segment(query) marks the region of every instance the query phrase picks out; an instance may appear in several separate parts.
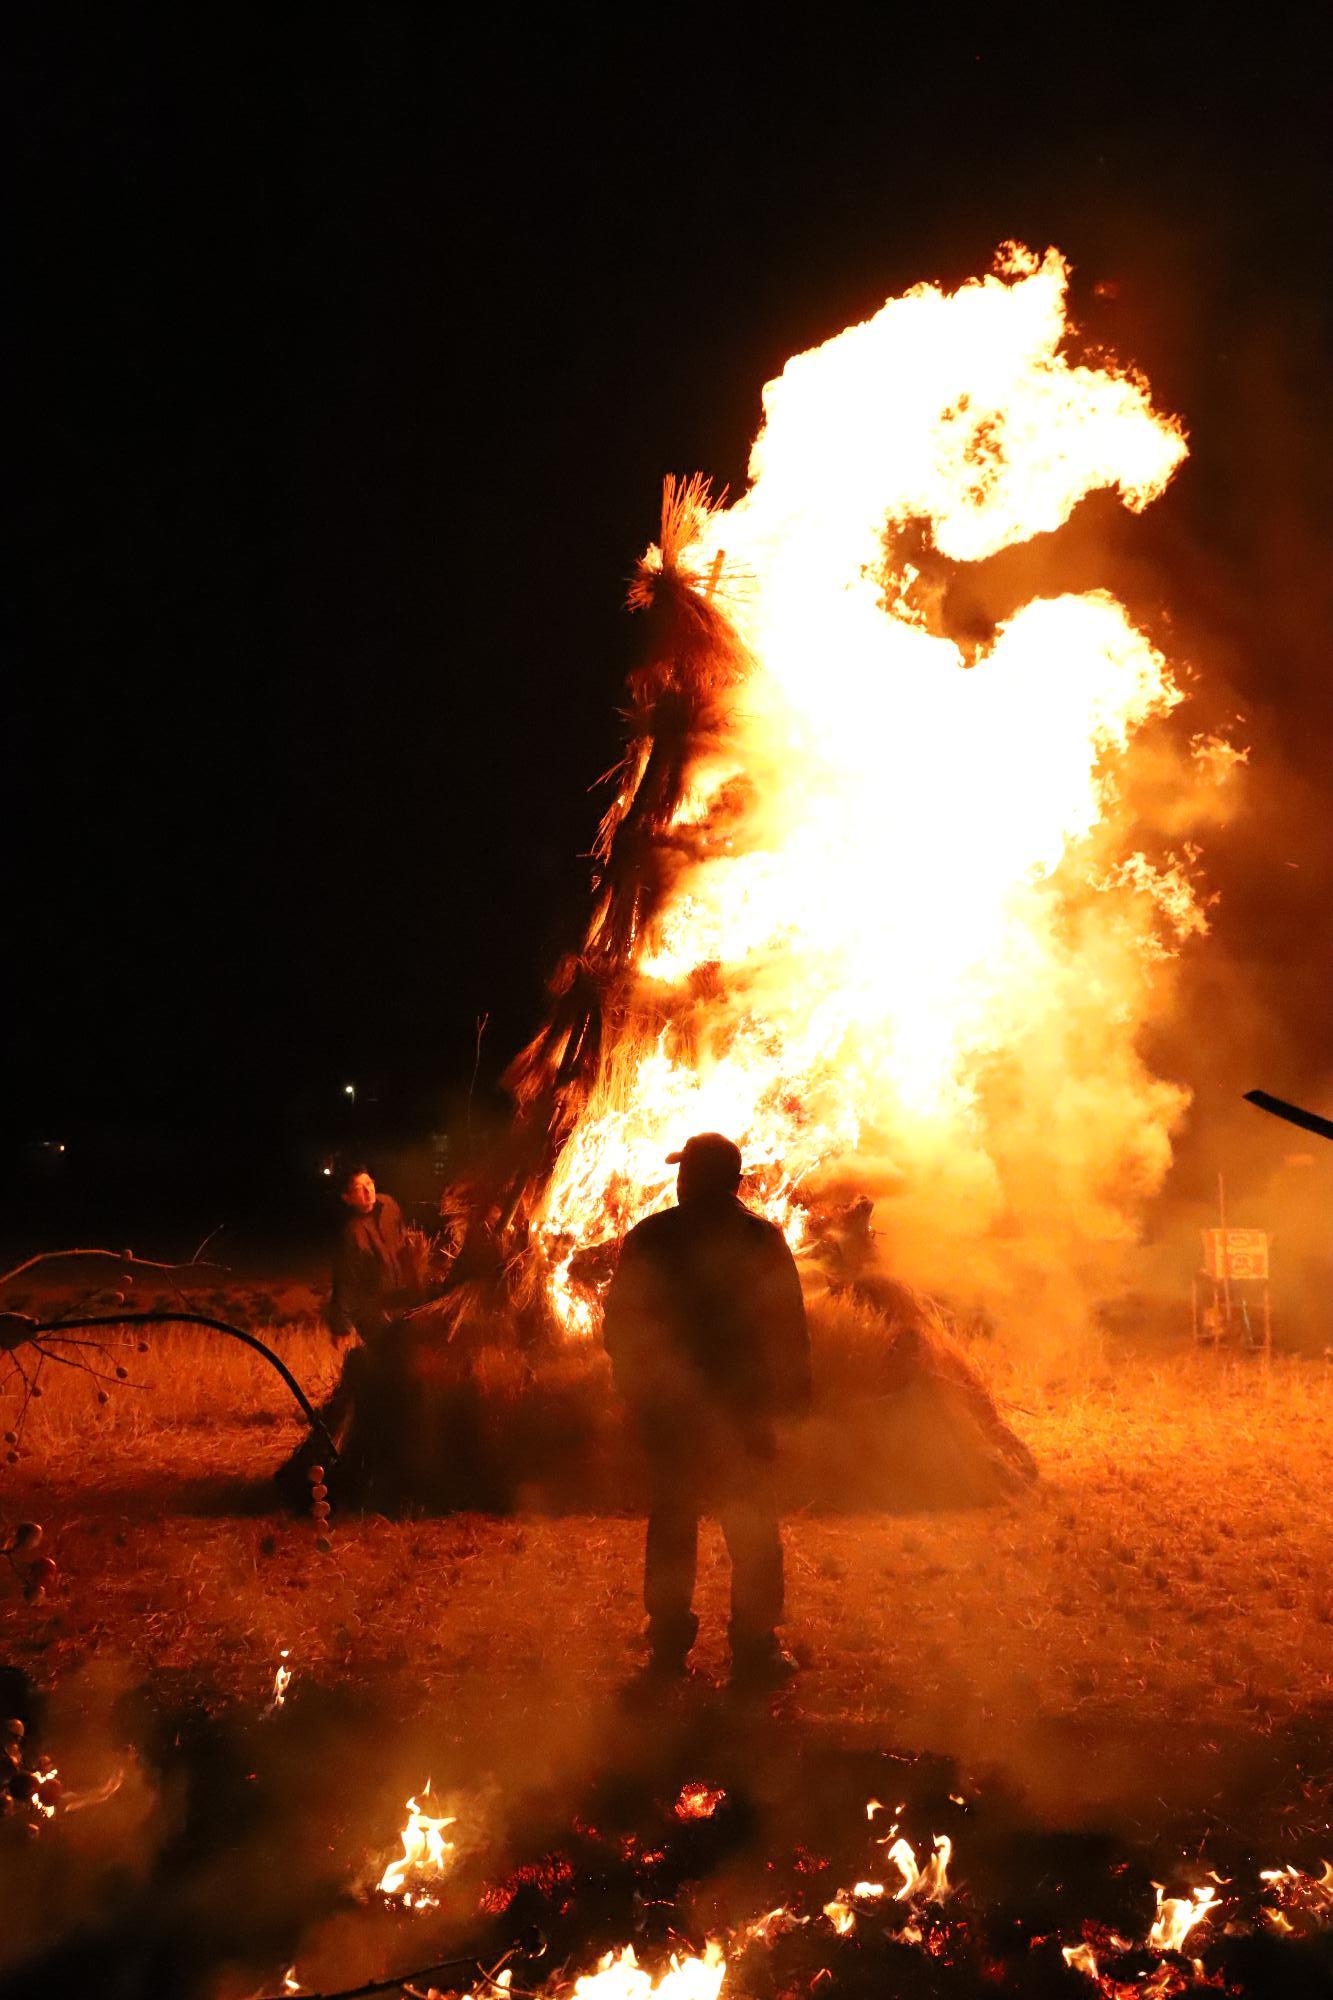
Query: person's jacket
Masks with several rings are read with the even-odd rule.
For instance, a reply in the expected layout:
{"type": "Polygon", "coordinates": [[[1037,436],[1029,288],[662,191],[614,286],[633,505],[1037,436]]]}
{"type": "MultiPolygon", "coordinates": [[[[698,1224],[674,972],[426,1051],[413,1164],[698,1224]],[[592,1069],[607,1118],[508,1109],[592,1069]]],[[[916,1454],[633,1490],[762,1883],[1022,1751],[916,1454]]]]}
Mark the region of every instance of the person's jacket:
{"type": "Polygon", "coordinates": [[[392,1196],[380,1194],[370,1214],[349,1213],[342,1225],[333,1264],[329,1325],[336,1336],[345,1337],[357,1332],[363,1340],[382,1330],[399,1304],[405,1278],[404,1234],[401,1210],[392,1196]]]}
{"type": "Polygon", "coordinates": [[[781,1231],[730,1195],[690,1201],[645,1219],[627,1234],[606,1299],[603,1336],[619,1391],[637,1412],[688,1415],[692,1409],[714,1410],[743,1422],[804,1413],[810,1401],[810,1350],[804,1303],[795,1262],[781,1231]]]}

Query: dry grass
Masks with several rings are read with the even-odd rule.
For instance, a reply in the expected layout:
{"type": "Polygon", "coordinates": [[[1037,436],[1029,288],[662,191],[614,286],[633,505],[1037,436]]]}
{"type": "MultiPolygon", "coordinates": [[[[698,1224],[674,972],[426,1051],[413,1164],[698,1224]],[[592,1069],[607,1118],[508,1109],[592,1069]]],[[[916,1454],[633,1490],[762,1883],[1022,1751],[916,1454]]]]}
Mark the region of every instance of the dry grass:
{"type": "MultiPolygon", "coordinates": [[[[294,1400],[276,1372],[251,1350],[221,1334],[185,1326],[103,1330],[96,1335],[100,1350],[80,1349],[78,1355],[111,1381],[95,1381],[79,1370],[48,1362],[40,1371],[41,1400],[30,1407],[22,1444],[32,1459],[56,1460],[73,1448],[93,1455],[101,1444],[115,1454],[133,1443],[146,1443],[154,1455],[169,1434],[201,1427],[229,1430],[272,1427],[295,1414],[294,1400]]],[[[328,1391],[341,1363],[326,1328],[314,1314],[280,1325],[262,1326],[248,1314],[238,1315],[234,1300],[223,1297],[189,1306],[252,1325],[314,1399],[328,1391]]],[[[0,1429],[17,1421],[21,1399],[13,1382],[0,1392],[0,1429]]]]}
{"type": "MultiPolygon", "coordinates": [[[[1055,1817],[1157,1809],[1155,1801],[1226,1816],[1288,1773],[1305,1731],[1325,1744],[1333,1700],[1333,1484],[1333,1372],[1318,1364],[1278,1361],[1269,1372],[1208,1358],[1149,1366],[1128,1359],[1114,1378],[1053,1393],[1006,1383],[1021,1405],[1013,1420],[1042,1465],[1042,1486],[1004,1508],[912,1516],[795,1517],[789,1524],[790,1634],[809,1658],[796,1700],[803,1715],[840,1733],[955,1753],[968,1768],[996,1767],[1055,1817]]],[[[41,1519],[62,1579],[46,1600],[30,1606],[0,1577],[0,1654],[47,1685],[151,1685],[166,1698],[265,1700],[280,1646],[289,1647],[298,1682],[374,1684],[401,1705],[442,1704],[459,1731],[501,1742],[541,1723],[577,1741],[626,1669],[638,1630],[639,1523],[617,1516],[336,1520],[331,1557],[317,1554],[312,1526],[258,1511],[236,1482],[266,1478],[298,1436],[278,1380],[239,1348],[184,1333],[116,1355],[138,1383],[99,1409],[80,1378],[48,1370],[19,1463],[8,1468],[4,1516],[41,1519]]],[[[717,1533],[707,1529],[701,1564],[702,1666],[721,1670],[726,1573],[717,1533]]],[[[278,1331],[274,1342],[314,1393],[338,1365],[328,1338],[315,1325],[278,1331]]]]}

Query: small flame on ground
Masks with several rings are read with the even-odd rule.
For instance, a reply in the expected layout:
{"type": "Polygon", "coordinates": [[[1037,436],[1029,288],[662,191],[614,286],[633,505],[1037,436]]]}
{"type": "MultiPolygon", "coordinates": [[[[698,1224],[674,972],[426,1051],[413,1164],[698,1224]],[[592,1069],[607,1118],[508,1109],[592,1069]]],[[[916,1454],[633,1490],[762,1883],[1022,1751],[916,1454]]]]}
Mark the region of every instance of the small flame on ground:
{"type": "Polygon", "coordinates": [[[1162,1886],[1154,1883],[1158,1913],[1150,1931],[1148,1941],[1150,1948],[1161,1951],[1181,1951],[1186,1940],[1196,1927],[1207,1919],[1217,1896],[1217,1889],[1210,1885],[1195,1889],[1189,1897],[1164,1897],[1162,1886]]]}
{"type": "Polygon", "coordinates": [[[600,1960],[596,1972],[579,1977],[574,1983],[574,2000],[651,2000],[717,2000],[725,1975],[726,1965],[721,1946],[710,1940],[702,1956],[672,1954],[667,1969],[656,1977],[639,1965],[633,1945],[626,1946],[619,1952],[609,1952],[600,1960]]]}
{"type": "Polygon", "coordinates": [[[741,1947],[754,1943],[767,1944],[780,1931],[803,1926],[811,1920],[807,1917],[797,1916],[784,1905],[775,1908],[745,1926],[739,1937],[741,1947]]]}
{"type": "Polygon", "coordinates": [[[1283,1936],[1299,1935],[1305,1927],[1320,1928],[1333,1917],[1333,1865],[1325,1860],[1320,1876],[1307,1874],[1291,1865],[1282,1868],[1260,1871],[1260,1879],[1269,1887],[1278,1907],[1264,1907],[1264,1918],[1271,1929],[1283,1936]]]}
{"type": "Polygon", "coordinates": [[[1091,1947],[1084,1942],[1077,1945],[1062,1947],[1062,1956],[1067,1966],[1095,1981],[1099,1976],[1097,1959],[1091,1947]]]}
{"type": "Polygon", "coordinates": [[[948,1836],[936,1835],[933,1841],[934,1851],[922,1869],[918,1867],[913,1850],[907,1840],[899,1838],[889,1850],[888,1858],[896,1864],[902,1877],[902,1886],[895,1894],[895,1900],[913,1903],[924,1902],[941,1902],[951,1893],[947,1870],[952,1856],[952,1842],[948,1836]]]}
{"type": "MultiPolygon", "coordinates": [[[[951,1892],[947,1871],[952,1854],[952,1843],[948,1836],[936,1834],[933,1838],[933,1852],[923,1867],[918,1866],[913,1849],[906,1839],[897,1838],[888,1849],[888,1859],[895,1864],[902,1879],[900,1887],[893,1892],[893,1901],[914,1905],[943,1902],[951,1892]]],[[[888,1893],[882,1883],[864,1879],[855,1883],[850,1890],[841,1890],[835,1898],[823,1906],[823,1913],[839,1935],[847,1935],[854,1929],[857,1919],[856,1904],[877,1901],[888,1893]]],[[[873,1810],[883,1810],[878,1801],[871,1800],[867,1808],[867,1817],[873,1817],[873,1810]]]]}
{"type": "Polygon", "coordinates": [[[294,1964],[289,1966],[283,1976],[283,1991],[290,1994],[299,1993],[302,1989],[299,1981],[296,1977],[294,1964]]]}
{"type": "Polygon", "coordinates": [[[285,1663],[289,1656],[289,1649],[283,1648],[280,1652],[280,1662],[275,1673],[271,1700],[267,1712],[273,1713],[281,1709],[285,1702],[286,1694],[292,1678],[292,1671],[285,1663]]]}
{"type": "MultiPolygon", "coordinates": [[[[379,1894],[400,1900],[405,1908],[418,1910],[436,1907],[438,1899],[430,1892],[430,1885],[436,1883],[447,1871],[455,1844],[444,1839],[444,1829],[455,1824],[455,1817],[428,1813],[414,1796],[407,1801],[408,1820],[401,1834],[403,1854],[386,1868],[377,1886],[379,1894]]],[[[430,1799],[429,1779],[421,1796],[430,1799]]]]}

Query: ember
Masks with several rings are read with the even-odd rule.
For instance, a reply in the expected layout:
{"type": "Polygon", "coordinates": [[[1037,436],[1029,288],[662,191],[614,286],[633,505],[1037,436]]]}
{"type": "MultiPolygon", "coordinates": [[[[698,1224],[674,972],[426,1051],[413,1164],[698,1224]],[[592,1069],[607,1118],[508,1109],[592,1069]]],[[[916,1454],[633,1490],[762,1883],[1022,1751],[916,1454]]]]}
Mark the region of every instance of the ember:
{"type": "Polygon", "coordinates": [[[682,1819],[702,1819],[711,1817],[726,1798],[725,1790],[712,1788],[703,1783],[691,1782],[683,1787],[674,1807],[675,1815],[682,1819]]]}
{"type": "Polygon", "coordinates": [[[558,1891],[574,1880],[574,1869],[567,1858],[558,1855],[544,1857],[536,1862],[522,1864],[508,1875],[504,1881],[487,1886],[481,1893],[480,1907],[489,1914],[505,1914],[523,1889],[534,1889],[548,1899],[554,1899],[558,1891]]]}

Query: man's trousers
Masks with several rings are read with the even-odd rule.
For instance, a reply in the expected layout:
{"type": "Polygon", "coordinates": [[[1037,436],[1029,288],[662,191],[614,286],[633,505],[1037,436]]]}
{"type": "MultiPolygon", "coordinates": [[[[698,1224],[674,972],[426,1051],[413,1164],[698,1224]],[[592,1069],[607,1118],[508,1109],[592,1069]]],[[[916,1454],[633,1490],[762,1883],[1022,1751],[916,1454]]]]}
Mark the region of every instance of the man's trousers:
{"type": "Polygon", "coordinates": [[[733,1653],[770,1648],[784,1612],[783,1556],[774,1477],[774,1443],[770,1432],[712,1436],[705,1426],[691,1437],[678,1438],[670,1450],[645,1427],[649,1484],[644,1593],[652,1651],[662,1658],[683,1658],[696,1638],[697,1622],[692,1606],[696,1575],[698,1529],[701,1516],[709,1513],[719,1521],[731,1561],[731,1641],[733,1653]]]}

